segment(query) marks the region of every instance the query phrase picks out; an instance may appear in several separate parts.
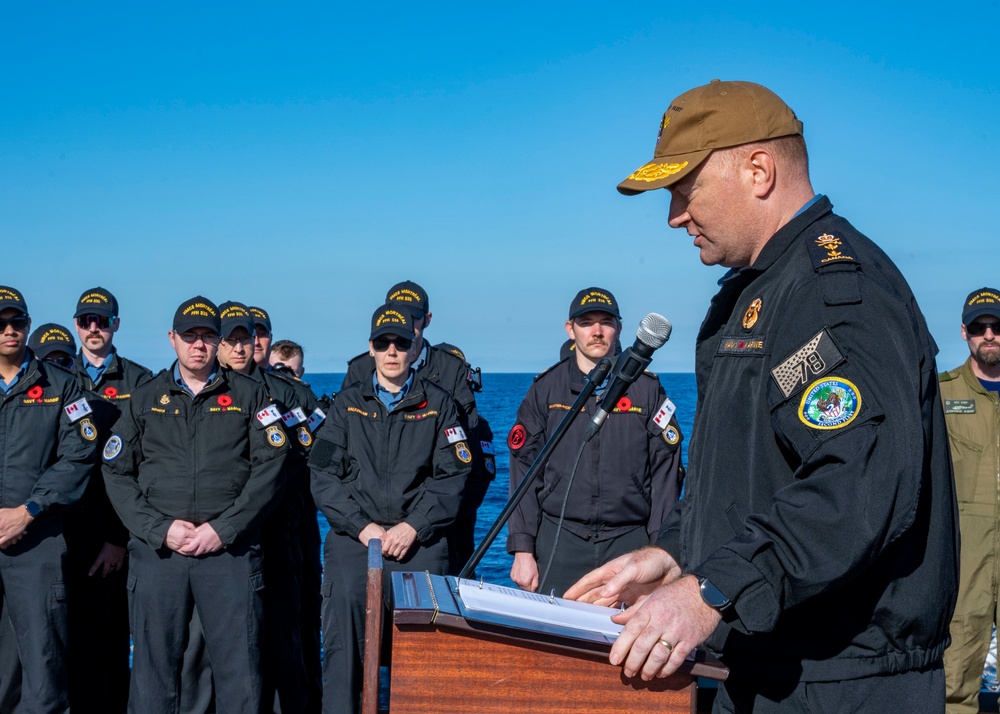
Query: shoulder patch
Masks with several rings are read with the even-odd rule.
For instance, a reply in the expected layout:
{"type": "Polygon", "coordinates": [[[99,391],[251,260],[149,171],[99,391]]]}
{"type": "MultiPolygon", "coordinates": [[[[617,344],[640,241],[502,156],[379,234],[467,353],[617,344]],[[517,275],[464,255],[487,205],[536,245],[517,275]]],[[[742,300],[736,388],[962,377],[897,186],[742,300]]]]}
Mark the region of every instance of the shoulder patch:
{"type": "Polygon", "coordinates": [[[507,441],[510,449],[517,452],[524,444],[526,440],[527,434],[525,427],[521,423],[516,423],[509,433],[507,441]]]}
{"type": "Polygon", "coordinates": [[[267,427],[266,432],[268,443],[275,448],[279,448],[286,443],[286,437],[284,431],[278,425],[274,425],[267,427]]]}
{"type": "Polygon", "coordinates": [[[472,462],[472,454],[463,440],[456,443],[456,455],[459,460],[467,464],[472,462]]]}
{"type": "Polygon", "coordinates": [[[64,407],[64,410],[71,423],[76,421],[85,416],[92,413],[92,409],[85,398],[82,398],[64,407]]]}
{"type": "Polygon", "coordinates": [[[672,445],[677,444],[680,439],[680,435],[677,429],[672,426],[668,426],[663,432],[663,438],[667,443],[672,445]]]}
{"type": "Polygon", "coordinates": [[[325,413],[321,409],[317,407],[308,418],[307,422],[307,426],[310,432],[314,432],[325,419],[326,417],[325,413]]]}
{"type": "Polygon", "coordinates": [[[307,418],[303,410],[299,407],[295,407],[285,414],[281,416],[281,418],[286,427],[293,427],[307,420],[307,418]]]}
{"type": "Polygon", "coordinates": [[[944,399],[944,414],[976,414],[976,404],[975,400],[962,400],[944,399]]]}
{"type": "Polygon", "coordinates": [[[671,400],[667,397],[656,413],[653,420],[656,425],[662,429],[666,429],[668,427],[670,420],[677,409],[671,400]]]}
{"type": "Polygon", "coordinates": [[[495,455],[495,449],[492,441],[485,441],[481,440],[480,444],[483,455],[495,455]]]}
{"type": "Polygon", "coordinates": [[[116,434],[110,437],[106,443],[103,450],[103,459],[106,461],[111,461],[117,457],[120,453],[122,448],[122,439],[116,434]]]}
{"type": "Polygon", "coordinates": [[[828,331],[824,328],[795,352],[770,371],[772,378],[786,399],[803,388],[809,380],[821,377],[845,360],[844,356],[837,347],[828,331]]]}
{"type": "Polygon", "coordinates": [[[85,418],[81,421],[80,426],[81,436],[88,441],[94,441],[97,437],[97,430],[96,428],[89,418],[85,418]]]}
{"type": "Polygon", "coordinates": [[[445,429],[445,434],[449,443],[454,443],[462,441],[466,439],[466,436],[461,426],[454,427],[445,429]]]}
{"type": "Polygon", "coordinates": [[[273,403],[256,414],[257,419],[264,427],[269,426],[282,418],[279,410],[273,403]]]}
{"type": "Polygon", "coordinates": [[[799,418],[806,426],[822,430],[843,428],[854,420],[861,408],[861,393],[851,381],[837,377],[828,379],[818,380],[809,385],[800,402],[798,414],[799,418]]]}
{"type": "Polygon", "coordinates": [[[310,447],[313,442],[313,437],[307,426],[296,426],[296,432],[299,443],[304,447],[310,447]]]}

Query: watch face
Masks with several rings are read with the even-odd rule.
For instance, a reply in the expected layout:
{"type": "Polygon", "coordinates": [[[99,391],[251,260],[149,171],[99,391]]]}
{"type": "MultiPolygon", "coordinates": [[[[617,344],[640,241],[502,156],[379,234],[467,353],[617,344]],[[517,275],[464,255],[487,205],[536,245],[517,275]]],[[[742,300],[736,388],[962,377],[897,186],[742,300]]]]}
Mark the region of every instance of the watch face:
{"type": "Polygon", "coordinates": [[[703,600],[710,606],[718,610],[723,610],[731,605],[730,600],[707,579],[701,577],[700,582],[700,589],[703,600]]]}
{"type": "Polygon", "coordinates": [[[25,507],[28,512],[32,517],[36,517],[40,514],[41,510],[39,506],[33,502],[26,502],[25,507]]]}

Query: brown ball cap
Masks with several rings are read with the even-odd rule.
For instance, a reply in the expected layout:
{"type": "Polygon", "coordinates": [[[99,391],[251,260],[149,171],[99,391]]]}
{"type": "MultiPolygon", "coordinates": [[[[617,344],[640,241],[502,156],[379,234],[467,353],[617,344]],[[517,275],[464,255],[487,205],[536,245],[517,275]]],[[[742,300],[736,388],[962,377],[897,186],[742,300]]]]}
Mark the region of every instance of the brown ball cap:
{"type": "Polygon", "coordinates": [[[740,81],[722,81],[715,79],[709,84],[689,90],[672,101],[662,117],[653,159],[639,168],[618,185],[618,191],[625,195],[634,195],[648,190],[668,187],[679,181],[696,168],[715,150],[785,136],[803,134],[803,126],[794,113],[777,95],[761,85],[740,81]]]}

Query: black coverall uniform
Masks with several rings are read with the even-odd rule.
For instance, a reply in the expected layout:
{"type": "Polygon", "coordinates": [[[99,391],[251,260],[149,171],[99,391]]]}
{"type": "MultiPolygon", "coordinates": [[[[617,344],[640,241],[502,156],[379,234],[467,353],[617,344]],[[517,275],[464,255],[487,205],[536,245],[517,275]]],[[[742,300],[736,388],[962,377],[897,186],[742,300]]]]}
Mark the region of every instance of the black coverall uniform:
{"type": "Polygon", "coordinates": [[[385,560],[385,575],[400,569],[445,574],[448,567],[448,545],[444,531],[457,515],[462,492],[471,469],[472,458],[452,395],[417,375],[409,392],[390,413],[375,394],[370,378],[340,392],[317,436],[310,455],[312,490],[316,503],[331,525],[324,546],[325,559],[323,593],[324,686],[323,711],[332,714],[348,714],[359,710],[363,656],[367,562],[367,549],[358,539],[360,532],[372,522],[388,529],[404,521],[416,530],[418,538],[402,561],[385,560]]]}
{"type": "Polygon", "coordinates": [[[175,712],[179,699],[179,674],[192,608],[197,604],[215,679],[218,712],[257,712],[261,705],[260,638],[263,581],[260,552],[259,524],[278,494],[280,473],[289,447],[279,414],[260,385],[243,375],[221,371],[196,397],[177,384],[170,368],[134,392],[103,451],[107,496],[131,534],[128,584],[134,651],[129,711],[138,714],[175,712]],[[210,525],[225,545],[220,551],[189,558],[167,548],[163,542],[174,520],[210,525]]]}
{"type": "Polygon", "coordinates": [[[707,643],[732,670],[717,699],[717,712],[776,700],[788,711],[807,710],[815,693],[844,710],[854,712],[874,681],[890,687],[907,680],[924,689],[902,693],[898,703],[909,710],[942,711],[944,692],[941,664],[957,590],[957,513],[946,426],[938,390],[934,343],[908,285],[884,252],[835,213],[825,196],[792,219],[771,238],[752,265],[729,273],[723,280],[698,334],[696,363],[698,401],[690,447],[686,493],[662,530],[657,544],[676,557],[684,571],[706,577],[734,603],[734,620],[720,624],[707,643]],[[919,697],[916,710],[906,704],[910,696],[919,697]]]}
{"type": "MultiPolygon", "coordinates": [[[[650,544],[679,496],[683,471],[681,467],[681,431],[657,376],[644,372],[614,408],[600,431],[587,443],[569,493],[558,551],[546,582],[539,582],[539,591],[547,593],[554,588],[558,596],[587,572],[618,556],[650,544]]],[[[524,497],[508,523],[507,551],[512,554],[519,551],[535,554],[541,580],[550,557],[573,466],[590,421],[600,402],[596,394],[588,401],[528,493],[524,497]]],[[[584,386],[585,379],[573,354],[536,377],[523,401],[508,438],[510,453],[510,488],[512,494],[548,438],[555,431],[584,386]]]]}
{"type": "MultiPolygon", "coordinates": [[[[73,710],[114,713],[125,712],[128,702],[131,651],[126,584],[127,566],[103,576],[100,572],[90,576],[89,572],[105,542],[125,549],[129,536],[107,498],[100,463],[96,463],[82,500],[66,514],[66,535],[68,556],[67,577],[70,636],[70,697],[73,710]]],[[[98,445],[103,445],[110,436],[112,427],[120,416],[120,405],[129,399],[134,389],[153,378],[152,373],[144,367],[120,356],[115,350],[111,360],[95,384],[86,370],[82,353],[78,353],[72,369],[78,385],[87,395],[94,410],[94,421],[98,429],[98,445]]]]}
{"type": "Polygon", "coordinates": [[[64,530],[65,508],[80,500],[97,457],[98,435],[93,413],[71,375],[62,369],[37,360],[31,353],[26,373],[6,393],[0,392],[0,508],[19,508],[31,500],[42,511],[28,527],[22,539],[0,551],[0,595],[14,631],[0,633],[5,663],[20,658],[22,673],[20,707],[29,712],[61,712],[69,710],[67,667],[68,653],[68,633],[65,570],[66,545],[64,530]]]}
{"type": "MultiPolygon", "coordinates": [[[[478,510],[496,473],[493,435],[487,422],[478,413],[474,395],[468,380],[469,367],[460,351],[453,352],[427,344],[427,360],[416,370],[420,376],[450,393],[456,402],[460,423],[468,438],[468,444],[473,456],[473,469],[463,494],[458,516],[448,530],[450,559],[449,574],[458,574],[475,551],[475,530],[478,510]]],[[[375,367],[373,356],[366,352],[350,360],[342,388],[370,379],[375,367]]]]}

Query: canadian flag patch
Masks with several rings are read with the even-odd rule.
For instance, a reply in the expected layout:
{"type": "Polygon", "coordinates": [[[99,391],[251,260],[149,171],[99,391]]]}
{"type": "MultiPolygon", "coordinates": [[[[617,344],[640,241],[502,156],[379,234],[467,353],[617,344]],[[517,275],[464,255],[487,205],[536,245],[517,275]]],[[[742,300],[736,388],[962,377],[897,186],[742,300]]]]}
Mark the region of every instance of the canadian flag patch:
{"type": "Polygon", "coordinates": [[[495,449],[492,442],[488,441],[481,441],[481,449],[484,455],[495,455],[495,449]]]}
{"type": "Polygon", "coordinates": [[[676,407],[669,398],[667,398],[657,412],[653,419],[654,423],[662,429],[665,429],[669,424],[671,418],[676,411],[676,407]]]}
{"type": "Polygon", "coordinates": [[[314,432],[325,419],[326,417],[325,413],[317,407],[309,417],[307,422],[307,426],[310,432],[314,432]]]}
{"type": "Polygon", "coordinates": [[[276,406],[273,404],[262,410],[256,414],[256,418],[260,421],[263,426],[268,426],[281,419],[281,415],[276,406]]]}
{"type": "Polygon", "coordinates": [[[466,438],[464,431],[461,426],[459,426],[448,428],[444,431],[449,443],[456,443],[465,440],[466,438]]]}
{"type": "Polygon", "coordinates": [[[284,414],[281,418],[286,427],[292,427],[304,422],[307,418],[304,412],[300,407],[297,407],[284,414]]]}
{"type": "Polygon", "coordinates": [[[84,397],[64,407],[64,411],[71,422],[75,422],[88,414],[92,413],[92,409],[84,397]]]}

